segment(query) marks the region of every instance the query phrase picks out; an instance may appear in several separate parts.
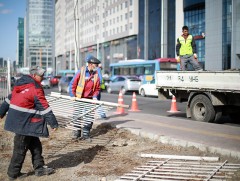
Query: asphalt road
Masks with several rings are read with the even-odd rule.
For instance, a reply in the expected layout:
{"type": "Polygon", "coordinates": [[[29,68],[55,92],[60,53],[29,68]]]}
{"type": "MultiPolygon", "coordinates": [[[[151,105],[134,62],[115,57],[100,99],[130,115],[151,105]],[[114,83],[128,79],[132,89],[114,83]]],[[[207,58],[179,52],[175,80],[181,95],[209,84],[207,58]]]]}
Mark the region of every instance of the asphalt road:
{"type": "MultiPolygon", "coordinates": [[[[177,102],[177,109],[180,111],[176,113],[171,113],[167,112],[171,109],[171,100],[160,100],[156,97],[143,97],[137,93],[136,94],[136,95],[138,107],[141,111],[141,113],[154,115],[161,116],[178,118],[182,120],[190,120],[192,119],[186,117],[186,102],[182,103],[177,102]]],[[[114,93],[110,94],[106,92],[102,92],[101,99],[103,101],[118,103],[118,93],[114,93]]],[[[130,92],[123,95],[123,102],[131,107],[133,94],[134,93],[130,92]]],[[[58,92],[58,89],[56,85],[55,87],[54,87],[50,89],[45,89],[45,94],[49,94],[51,92],[58,92]]],[[[221,118],[225,124],[233,124],[230,118],[226,116],[221,118]]],[[[239,124],[235,124],[233,125],[240,126],[239,124]]],[[[66,94],[68,93],[64,93],[62,94],[66,94]]]]}

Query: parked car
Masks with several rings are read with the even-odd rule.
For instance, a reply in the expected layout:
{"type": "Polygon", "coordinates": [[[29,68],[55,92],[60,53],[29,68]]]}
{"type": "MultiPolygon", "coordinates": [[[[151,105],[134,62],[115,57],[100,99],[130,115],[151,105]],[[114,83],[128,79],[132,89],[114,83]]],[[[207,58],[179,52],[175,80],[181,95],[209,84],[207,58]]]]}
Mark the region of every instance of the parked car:
{"type": "Polygon", "coordinates": [[[144,97],[147,96],[158,96],[158,90],[156,88],[156,84],[142,84],[139,88],[139,94],[144,97]]]}
{"type": "Polygon", "coordinates": [[[62,77],[60,76],[51,76],[50,78],[50,82],[52,86],[58,85],[59,79],[62,77]]]}
{"type": "Polygon", "coordinates": [[[116,77],[110,81],[107,87],[107,91],[108,93],[117,92],[121,90],[122,92],[122,94],[124,94],[128,91],[138,91],[139,88],[141,84],[141,80],[138,77],[134,76],[118,76],[116,77]]]}
{"type": "Polygon", "coordinates": [[[41,82],[42,87],[45,88],[49,88],[47,89],[51,88],[51,84],[49,78],[46,77],[45,76],[41,82]]]}
{"type": "Polygon", "coordinates": [[[65,92],[69,93],[69,84],[73,77],[74,76],[64,76],[60,78],[58,85],[59,92],[65,92]]]}

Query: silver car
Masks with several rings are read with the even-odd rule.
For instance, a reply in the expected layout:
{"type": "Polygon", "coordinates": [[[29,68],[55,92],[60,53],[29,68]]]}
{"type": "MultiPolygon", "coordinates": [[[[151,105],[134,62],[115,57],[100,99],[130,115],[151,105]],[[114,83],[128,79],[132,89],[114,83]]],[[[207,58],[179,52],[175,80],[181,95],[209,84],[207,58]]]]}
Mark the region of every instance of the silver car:
{"type": "Polygon", "coordinates": [[[51,88],[51,84],[49,78],[46,77],[45,76],[41,82],[42,87],[45,88],[49,88],[47,89],[51,88]]]}
{"type": "Polygon", "coordinates": [[[65,76],[61,77],[58,83],[58,86],[59,92],[65,92],[69,93],[69,84],[73,77],[74,76],[65,76]]]}
{"type": "Polygon", "coordinates": [[[122,94],[124,94],[128,91],[134,91],[138,92],[138,90],[141,84],[141,80],[138,77],[134,76],[118,76],[109,82],[109,83],[107,87],[107,92],[109,93],[122,91],[122,94]]]}

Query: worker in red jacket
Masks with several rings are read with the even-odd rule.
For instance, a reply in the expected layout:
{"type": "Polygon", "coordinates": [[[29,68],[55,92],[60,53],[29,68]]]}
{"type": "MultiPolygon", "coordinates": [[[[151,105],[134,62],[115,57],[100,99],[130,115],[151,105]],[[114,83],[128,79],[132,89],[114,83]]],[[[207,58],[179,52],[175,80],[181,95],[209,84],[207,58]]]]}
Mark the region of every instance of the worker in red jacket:
{"type": "Polygon", "coordinates": [[[27,151],[30,150],[32,157],[32,162],[36,177],[37,176],[47,175],[54,172],[53,168],[46,167],[44,161],[42,154],[42,145],[40,141],[39,137],[48,137],[49,135],[47,124],[49,124],[54,131],[58,128],[58,123],[45,97],[43,88],[42,88],[41,84],[45,71],[45,70],[38,66],[35,66],[30,69],[30,75],[24,75],[16,82],[12,92],[0,107],[0,117],[3,118],[6,114],[8,112],[6,119],[4,128],[8,131],[15,133],[14,140],[14,144],[13,153],[9,167],[7,173],[10,181],[27,175],[20,172],[26,155],[27,151]]]}
{"type": "MultiPolygon", "coordinates": [[[[100,92],[100,79],[98,75],[98,65],[100,62],[98,59],[93,56],[87,56],[85,61],[89,64],[87,66],[83,66],[75,75],[71,81],[69,86],[69,90],[70,96],[80,98],[84,98],[96,100],[100,92]]],[[[85,140],[91,141],[90,136],[90,131],[92,127],[92,123],[86,122],[83,128],[83,132],[81,137],[81,133],[80,128],[76,127],[79,130],[74,130],[73,133],[73,139],[76,139],[81,138],[85,140]]],[[[87,111],[82,109],[83,113],[87,111]]]]}

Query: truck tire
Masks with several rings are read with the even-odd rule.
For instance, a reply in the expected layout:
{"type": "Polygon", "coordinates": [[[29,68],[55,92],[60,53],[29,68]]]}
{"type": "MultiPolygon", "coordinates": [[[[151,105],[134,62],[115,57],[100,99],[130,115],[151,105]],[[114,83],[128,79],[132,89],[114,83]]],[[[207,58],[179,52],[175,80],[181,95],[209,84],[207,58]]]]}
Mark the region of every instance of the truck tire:
{"type": "Polygon", "coordinates": [[[198,95],[196,95],[192,100],[190,106],[191,115],[194,120],[204,122],[213,122],[214,120],[215,115],[215,111],[213,106],[210,100],[207,96],[200,94],[198,95]]]}

